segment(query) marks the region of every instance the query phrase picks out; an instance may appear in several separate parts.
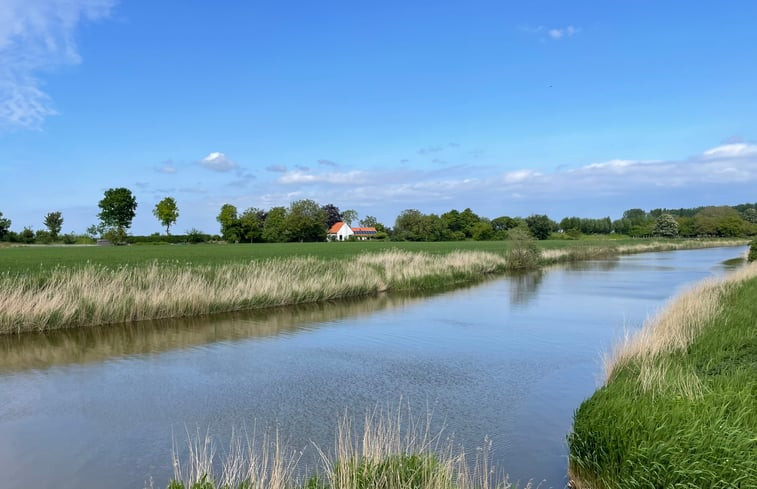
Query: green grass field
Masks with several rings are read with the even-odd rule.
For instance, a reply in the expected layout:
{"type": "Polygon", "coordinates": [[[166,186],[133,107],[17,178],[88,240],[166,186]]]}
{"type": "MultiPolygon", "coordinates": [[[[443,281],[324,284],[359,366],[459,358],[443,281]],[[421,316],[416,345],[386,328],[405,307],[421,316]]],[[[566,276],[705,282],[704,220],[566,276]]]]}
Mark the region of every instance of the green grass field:
{"type": "MultiPolygon", "coordinates": [[[[21,246],[0,248],[0,272],[20,273],[39,272],[58,266],[76,268],[88,264],[109,266],[136,265],[156,262],[178,262],[182,264],[205,265],[246,262],[265,259],[310,256],[328,260],[353,257],[363,253],[391,250],[418,251],[435,254],[442,254],[457,251],[480,251],[503,253],[508,249],[508,241],[405,242],[388,242],[373,241],[367,242],[315,243],[234,244],[166,245],[98,246],[21,246]]],[[[540,250],[612,245],[619,246],[652,242],[647,239],[597,237],[578,240],[547,240],[536,243],[540,250]]]]}
{"type": "Polygon", "coordinates": [[[684,347],[656,349],[657,344],[668,341],[671,335],[664,332],[612,369],[609,382],[581,405],[575,416],[574,431],[569,439],[571,472],[578,487],[591,489],[671,487],[682,488],[757,488],[757,300],[757,270],[752,266],[751,279],[714,293],[715,312],[706,319],[697,327],[697,314],[689,313],[701,300],[708,301],[711,290],[698,291],[684,307],[674,304],[666,319],[678,329],[694,328],[701,331],[684,347]]]}

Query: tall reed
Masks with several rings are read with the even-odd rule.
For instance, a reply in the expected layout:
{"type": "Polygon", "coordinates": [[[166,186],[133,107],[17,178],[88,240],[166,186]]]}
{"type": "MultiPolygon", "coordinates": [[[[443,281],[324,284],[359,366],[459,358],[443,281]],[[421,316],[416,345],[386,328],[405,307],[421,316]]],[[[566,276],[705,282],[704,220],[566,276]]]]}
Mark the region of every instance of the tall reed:
{"type": "MultiPolygon", "coordinates": [[[[212,437],[198,433],[189,437],[184,462],[174,446],[174,478],[169,485],[169,489],[189,489],[195,487],[206,489],[286,489],[508,489],[513,488],[506,475],[497,472],[491,464],[491,442],[486,438],[473,459],[469,458],[463,448],[455,445],[451,438],[443,438],[442,432],[432,432],[430,415],[415,418],[401,408],[386,408],[367,413],[360,428],[356,428],[353,420],[345,415],[339,422],[332,451],[314,444],[313,448],[319,455],[320,463],[306,474],[300,466],[301,452],[284,447],[278,433],[267,432],[261,437],[232,435],[229,449],[223,457],[218,457],[218,450],[212,437]]],[[[533,485],[529,482],[522,487],[530,489],[533,485]]]]}
{"type": "Polygon", "coordinates": [[[18,276],[7,274],[0,276],[0,334],[163,318],[201,315],[209,313],[304,303],[371,294],[393,289],[433,287],[456,281],[465,281],[504,269],[507,261],[500,255],[483,252],[456,252],[444,255],[394,251],[359,256],[341,261],[302,257],[217,265],[191,266],[178,263],[154,263],[144,266],[122,266],[114,268],[92,265],[74,269],[56,268],[47,274],[18,276]]]}
{"type": "Polygon", "coordinates": [[[394,250],[365,254],[339,260],[329,260],[312,257],[297,257],[212,265],[194,265],[177,262],[155,262],[145,265],[111,267],[91,264],[74,268],[61,267],[27,274],[0,274],[0,334],[13,333],[177,317],[196,316],[212,313],[279,306],[374,294],[389,290],[417,290],[441,287],[460,282],[470,282],[488,274],[534,267],[544,264],[594,258],[623,253],[741,244],[741,241],[689,241],[685,242],[655,242],[623,247],[585,247],[537,252],[529,247],[515,247],[503,254],[478,251],[457,251],[445,254],[435,254],[394,250]]]}

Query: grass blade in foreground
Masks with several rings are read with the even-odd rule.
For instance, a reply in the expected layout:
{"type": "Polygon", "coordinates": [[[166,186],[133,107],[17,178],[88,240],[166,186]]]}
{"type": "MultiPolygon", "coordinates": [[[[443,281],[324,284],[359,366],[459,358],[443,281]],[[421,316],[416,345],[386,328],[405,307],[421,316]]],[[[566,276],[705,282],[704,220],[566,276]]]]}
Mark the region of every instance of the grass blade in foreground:
{"type": "MultiPolygon", "coordinates": [[[[340,422],[333,451],[328,451],[316,446],[321,461],[314,474],[302,475],[299,465],[300,453],[283,446],[277,434],[241,438],[234,434],[227,455],[219,461],[214,441],[208,436],[190,436],[185,463],[174,450],[174,477],[167,489],[392,489],[509,489],[517,487],[492,469],[490,459],[491,443],[486,439],[482,448],[476,451],[475,460],[469,460],[462,448],[453,447],[452,442],[430,432],[430,417],[419,419],[402,415],[401,409],[390,409],[367,414],[361,429],[355,429],[351,420],[345,417],[340,422]]],[[[529,481],[523,488],[529,489],[533,487],[529,481]]]]}
{"type": "Polygon", "coordinates": [[[569,436],[571,476],[577,487],[598,489],[655,487],[718,488],[757,488],[757,264],[753,264],[720,280],[705,281],[673,300],[665,310],[615,350],[607,363],[607,383],[581,405],[575,416],[573,433],[569,436]]]}

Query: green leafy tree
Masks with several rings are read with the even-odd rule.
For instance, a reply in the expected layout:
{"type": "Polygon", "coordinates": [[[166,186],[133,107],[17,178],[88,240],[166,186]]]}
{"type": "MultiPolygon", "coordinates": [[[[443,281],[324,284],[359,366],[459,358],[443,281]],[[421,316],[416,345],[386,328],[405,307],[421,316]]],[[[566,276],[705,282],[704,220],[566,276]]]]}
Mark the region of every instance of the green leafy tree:
{"type": "Polygon", "coordinates": [[[472,230],[472,238],[477,241],[490,240],[494,238],[494,231],[490,223],[484,220],[481,220],[473,225],[472,230]]]}
{"type": "Polygon", "coordinates": [[[716,236],[729,237],[740,236],[745,233],[745,223],[737,210],[727,206],[709,206],[701,209],[694,217],[694,225],[699,236],[716,236]]]}
{"type": "Polygon", "coordinates": [[[524,219],[533,237],[540,240],[544,240],[548,238],[556,227],[556,225],[547,215],[532,215],[524,219]]]}
{"type": "Polygon", "coordinates": [[[757,209],[753,208],[748,208],[743,211],[743,217],[745,221],[755,224],[757,224],[757,209]]]}
{"type": "Polygon", "coordinates": [[[679,228],[678,223],[672,215],[668,213],[661,213],[655,222],[654,235],[662,237],[671,238],[677,237],[679,233],[679,228]]]}
{"type": "Polygon", "coordinates": [[[19,234],[19,238],[22,243],[29,244],[34,243],[35,238],[35,234],[32,228],[28,227],[24,227],[24,229],[19,234]]]}
{"type": "Polygon", "coordinates": [[[303,199],[291,203],[286,218],[286,230],[289,241],[310,242],[326,240],[327,229],[325,225],[326,220],[326,216],[323,210],[315,201],[308,199],[303,199]]]}
{"type": "Polygon", "coordinates": [[[56,240],[60,232],[63,224],[63,219],[60,211],[51,212],[46,215],[44,219],[44,225],[48,228],[51,240],[56,240]]]}
{"type": "Polygon", "coordinates": [[[424,219],[425,216],[418,209],[405,209],[396,219],[394,229],[394,235],[396,239],[411,241],[426,241],[431,233],[430,225],[433,224],[428,219],[424,219]]]}
{"type": "Polygon", "coordinates": [[[386,227],[382,223],[378,222],[377,218],[373,216],[368,215],[359,222],[362,227],[372,227],[376,229],[378,233],[386,233],[387,231],[386,227]]]}
{"type": "Polygon", "coordinates": [[[241,236],[245,241],[253,242],[262,241],[263,229],[266,214],[263,210],[255,208],[249,208],[243,212],[239,218],[241,236]]]}
{"type": "Polygon", "coordinates": [[[358,215],[357,211],[356,211],[352,209],[348,209],[344,211],[342,211],[342,221],[346,223],[347,225],[352,226],[353,222],[357,222],[358,215]]]}
{"type": "Polygon", "coordinates": [[[137,201],[129,189],[121,187],[122,188],[112,188],[105,191],[104,196],[98,205],[102,211],[97,215],[104,227],[113,228],[117,231],[115,236],[119,239],[125,236],[127,230],[131,225],[137,206],[137,201]]]}
{"type": "Polygon", "coordinates": [[[10,229],[11,224],[11,220],[7,218],[3,218],[3,214],[4,213],[0,212],[0,239],[5,239],[5,238],[8,233],[10,229]]]}
{"type": "Polygon", "coordinates": [[[238,242],[240,238],[240,224],[237,212],[237,208],[231,204],[224,204],[221,209],[216,219],[221,225],[221,234],[224,240],[228,242],[238,242]]]}
{"type": "Polygon", "coordinates": [[[157,203],[153,210],[153,214],[166,229],[166,234],[170,236],[170,226],[175,223],[179,215],[179,210],[175,200],[171,197],[167,197],[157,203]]]}
{"type": "Polygon", "coordinates": [[[330,204],[326,204],[321,208],[324,213],[325,217],[325,224],[327,229],[331,228],[335,223],[343,221],[342,214],[337,206],[330,204]]]}
{"type": "Polygon", "coordinates": [[[262,236],[263,240],[267,242],[284,242],[288,240],[287,226],[287,209],[283,207],[273,207],[268,212],[264,221],[262,236]]]}

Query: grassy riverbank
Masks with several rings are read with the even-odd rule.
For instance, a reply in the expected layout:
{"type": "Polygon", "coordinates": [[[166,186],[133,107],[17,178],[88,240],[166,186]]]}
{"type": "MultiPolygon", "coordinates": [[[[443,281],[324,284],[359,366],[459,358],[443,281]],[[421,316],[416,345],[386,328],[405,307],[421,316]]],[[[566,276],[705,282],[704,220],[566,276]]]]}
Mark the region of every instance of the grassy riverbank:
{"type": "MultiPolygon", "coordinates": [[[[302,453],[284,445],[276,433],[233,435],[224,457],[217,457],[218,450],[212,437],[198,434],[189,437],[185,455],[180,456],[175,446],[173,460],[174,476],[167,489],[471,489],[513,489],[520,486],[509,482],[507,476],[495,470],[490,461],[491,443],[487,438],[471,456],[440,433],[430,433],[430,416],[419,418],[403,415],[402,409],[387,409],[368,414],[358,429],[349,418],[344,418],[338,425],[334,448],[330,450],[313,445],[307,448],[316,451],[319,461],[315,467],[301,468],[302,453]]],[[[532,489],[532,483],[528,482],[519,487],[532,489]]]]}
{"type": "Polygon", "coordinates": [[[425,290],[478,280],[487,275],[553,263],[603,257],[617,254],[744,244],[740,241],[673,240],[669,241],[637,240],[617,243],[605,240],[600,242],[564,241],[549,249],[529,248],[533,245],[516,245],[506,242],[486,242],[487,251],[478,248],[477,243],[414,243],[407,249],[364,246],[353,248],[353,255],[346,252],[353,243],[322,243],[294,246],[280,246],[280,254],[272,258],[253,246],[170,246],[110,248],[81,248],[72,255],[67,248],[23,248],[2,250],[3,272],[0,276],[0,333],[14,333],[164,318],[194,316],[219,312],[271,307],[374,294],[389,290],[425,290]],[[36,252],[48,257],[31,264],[30,259],[36,252]]]}
{"type": "Polygon", "coordinates": [[[582,405],[575,414],[574,431],[569,438],[571,475],[577,487],[598,489],[655,487],[718,488],[756,488],[757,482],[757,299],[757,264],[752,264],[719,281],[704,282],[673,300],[663,312],[646,323],[640,331],[617,347],[607,359],[607,383],[582,405]]]}

